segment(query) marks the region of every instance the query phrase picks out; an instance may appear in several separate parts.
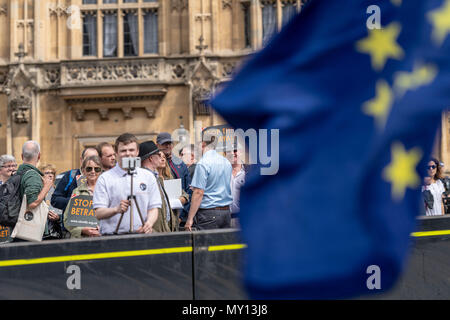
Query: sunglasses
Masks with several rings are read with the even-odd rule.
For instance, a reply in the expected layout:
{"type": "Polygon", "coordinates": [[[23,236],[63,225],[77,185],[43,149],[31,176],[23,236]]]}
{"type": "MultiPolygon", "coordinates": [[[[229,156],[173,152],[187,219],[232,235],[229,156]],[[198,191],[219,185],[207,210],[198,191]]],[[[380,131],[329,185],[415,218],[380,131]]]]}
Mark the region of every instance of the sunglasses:
{"type": "Polygon", "coordinates": [[[428,168],[426,169],[436,169],[436,165],[430,165],[426,167],[428,168]]]}
{"type": "Polygon", "coordinates": [[[97,173],[101,172],[101,168],[99,167],[91,167],[89,166],[85,168],[86,172],[90,172],[94,170],[96,173],[97,173]]]}
{"type": "Polygon", "coordinates": [[[47,171],[49,172],[44,172],[45,175],[55,175],[55,172],[47,171]]]}

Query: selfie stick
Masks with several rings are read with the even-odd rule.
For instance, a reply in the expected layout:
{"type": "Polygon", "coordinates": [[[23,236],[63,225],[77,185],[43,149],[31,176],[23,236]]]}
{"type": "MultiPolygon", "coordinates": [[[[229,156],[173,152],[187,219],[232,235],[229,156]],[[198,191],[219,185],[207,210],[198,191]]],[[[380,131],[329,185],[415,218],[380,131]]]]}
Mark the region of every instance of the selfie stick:
{"type": "MultiPolygon", "coordinates": [[[[133,208],[132,201],[134,200],[137,209],[143,226],[144,224],[144,220],[141,211],[137,202],[136,197],[133,193],[133,180],[134,172],[136,168],[136,159],[130,159],[129,165],[127,169],[127,174],[131,176],[131,193],[128,197],[127,200],[131,201],[130,202],[130,233],[133,233],[133,208]]],[[[124,215],[123,211],[119,220],[118,224],[116,228],[115,234],[117,234],[122,220],[124,215]]]]}

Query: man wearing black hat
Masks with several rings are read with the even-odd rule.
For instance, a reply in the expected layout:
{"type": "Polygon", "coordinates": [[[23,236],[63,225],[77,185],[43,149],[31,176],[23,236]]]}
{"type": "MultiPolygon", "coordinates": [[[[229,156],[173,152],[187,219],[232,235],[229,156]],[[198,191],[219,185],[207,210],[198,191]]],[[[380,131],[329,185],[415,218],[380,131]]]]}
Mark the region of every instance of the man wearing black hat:
{"type": "Polygon", "coordinates": [[[156,178],[161,197],[162,207],[158,211],[158,219],[153,226],[154,231],[159,232],[166,232],[177,231],[179,223],[178,218],[173,212],[171,208],[169,199],[165,190],[162,178],[159,175],[157,170],[162,162],[162,153],[153,141],[147,141],[139,145],[139,156],[141,160],[142,167],[148,170],[154,174],[156,178]]]}
{"type": "MultiPolygon", "coordinates": [[[[176,179],[181,179],[182,189],[190,196],[192,192],[190,188],[191,179],[189,173],[189,171],[185,163],[179,158],[172,154],[173,145],[173,141],[170,133],[166,132],[161,132],[157,137],[157,146],[159,150],[163,152],[166,157],[168,163],[172,173],[172,176],[176,179]]],[[[186,220],[189,210],[189,203],[187,203],[181,211],[180,215],[180,219],[184,221],[186,220]]]]}

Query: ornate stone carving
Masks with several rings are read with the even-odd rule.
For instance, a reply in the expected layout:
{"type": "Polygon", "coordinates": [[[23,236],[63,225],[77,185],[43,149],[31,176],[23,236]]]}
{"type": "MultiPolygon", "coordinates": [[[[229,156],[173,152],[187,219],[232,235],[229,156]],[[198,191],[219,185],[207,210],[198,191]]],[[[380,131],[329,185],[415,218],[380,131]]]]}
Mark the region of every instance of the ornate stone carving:
{"type": "Polygon", "coordinates": [[[50,6],[49,7],[49,15],[51,16],[55,16],[59,17],[64,16],[68,16],[68,10],[67,12],[68,7],[58,4],[54,4],[50,6]]]}
{"type": "Polygon", "coordinates": [[[2,69],[4,70],[0,70],[0,86],[6,85],[5,84],[7,80],[8,74],[8,70],[6,69],[2,69]]]}
{"type": "Polygon", "coordinates": [[[148,118],[154,118],[157,109],[167,91],[166,89],[160,89],[159,91],[150,93],[146,92],[139,94],[115,95],[113,92],[110,96],[96,97],[88,97],[70,98],[66,99],[69,109],[73,111],[76,120],[80,121],[84,121],[86,112],[97,112],[102,120],[109,120],[109,112],[112,110],[122,110],[125,119],[133,119],[133,109],[143,109],[146,111],[148,118]]]}
{"type": "Polygon", "coordinates": [[[14,54],[19,57],[19,65],[10,67],[7,77],[3,81],[3,91],[8,97],[8,107],[11,113],[13,121],[20,124],[30,122],[31,110],[33,103],[33,96],[34,92],[37,88],[36,81],[36,73],[30,72],[30,67],[25,67],[22,61],[26,54],[23,50],[23,46],[19,44],[19,52],[14,54]]]}
{"type": "Polygon", "coordinates": [[[211,109],[208,103],[206,102],[210,99],[211,95],[211,92],[205,88],[199,87],[195,88],[194,88],[192,95],[193,103],[193,108],[196,115],[210,115],[211,111],[211,109]]]}
{"type": "Polygon", "coordinates": [[[124,115],[124,118],[127,119],[131,119],[132,117],[132,108],[130,107],[122,107],[122,111],[124,115]]]}
{"type": "Polygon", "coordinates": [[[210,107],[207,103],[211,96],[216,84],[218,80],[215,76],[213,71],[214,67],[207,63],[204,56],[200,56],[200,60],[194,68],[192,72],[191,80],[190,81],[192,85],[192,103],[194,108],[194,112],[198,115],[209,115],[211,111],[210,112],[210,107]]]}
{"type": "Polygon", "coordinates": [[[3,15],[7,16],[7,7],[8,6],[4,5],[0,7],[0,16],[3,15]]]}
{"type": "Polygon", "coordinates": [[[94,63],[90,64],[76,65],[69,65],[66,72],[65,83],[70,84],[92,82],[114,81],[127,80],[154,80],[158,79],[158,66],[156,63],[152,64],[148,63],[131,62],[119,63],[121,62],[113,64],[103,64],[99,65],[94,63]]]}
{"type": "Polygon", "coordinates": [[[48,69],[44,69],[44,78],[45,84],[51,87],[56,87],[60,85],[60,69],[58,68],[50,68],[48,69]]]}
{"type": "Polygon", "coordinates": [[[172,65],[172,80],[180,80],[185,78],[185,70],[186,66],[182,64],[175,64],[177,65],[172,65]]]}
{"type": "Polygon", "coordinates": [[[100,118],[103,120],[108,120],[109,118],[109,109],[107,108],[100,108],[98,109],[100,116],[100,118]]]}
{"type": "Polygon", "coordinates": [[[83,109],[75,109],[74,112],[76,119],[76,120],[80,121],[84,121],[85,119],[85,110],[83,109]]]}
{"type": "Polygon", "coordinates": [[[175,10],[179,12],[180,12],[185,9],[187,9],[188,5],[188,0],[171,0],[171,9],[172,11],[175,10]]]}
{"type": "Polygon", "coordinates": [[[30,115],[32,104],[32,98],[30,92],[26,91],[23,86],[19,85],[16,90],[14,90],[9,100],[9,106],[12,113],[13,120],[17,123],[28,123],[30,120],[30,115]]]}
{"type": "Polygon", "coordinates": [[[236,62],[224,62],[222,65],[222,77],[231,77],[233,74],[237,64],[236,62]]]}
{"type": "Polygon", "coordinates": [[[222,0],[222,5],[223,9],[232,9],[232,0],[222,0]]]}
{"type": "Polygon", "coordinates": [[[154,118],[156,113],[156,107],[154,106],[146,106],[145,108],[147,115],[148,118],[154,118]]]}

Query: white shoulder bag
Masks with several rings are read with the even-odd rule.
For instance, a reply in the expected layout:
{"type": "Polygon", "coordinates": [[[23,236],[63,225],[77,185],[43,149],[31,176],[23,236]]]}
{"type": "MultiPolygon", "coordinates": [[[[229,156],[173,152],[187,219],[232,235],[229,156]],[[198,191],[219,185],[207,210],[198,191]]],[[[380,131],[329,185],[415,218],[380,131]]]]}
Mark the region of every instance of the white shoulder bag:
{"type": "Polygon", "coordinates": [[[17,222],[13,231],[11,235],[12,238],[17,238],[30,241],[42,241],[43,236],[48,215],[49,208],[45,201],[42,201],[41,204],[34,209],[30,211],[27,210],[27,202],[26,195],[24,195],[19,214],[17,222]]]}

